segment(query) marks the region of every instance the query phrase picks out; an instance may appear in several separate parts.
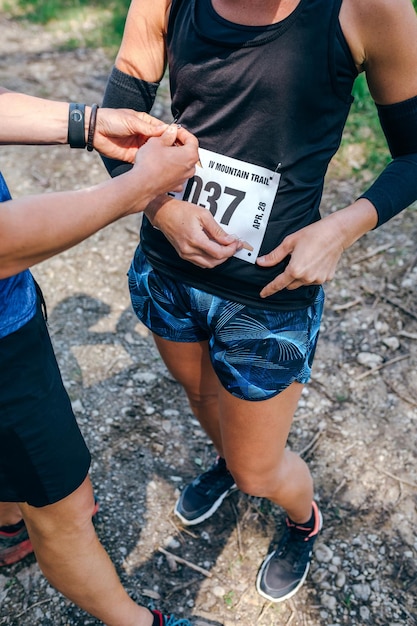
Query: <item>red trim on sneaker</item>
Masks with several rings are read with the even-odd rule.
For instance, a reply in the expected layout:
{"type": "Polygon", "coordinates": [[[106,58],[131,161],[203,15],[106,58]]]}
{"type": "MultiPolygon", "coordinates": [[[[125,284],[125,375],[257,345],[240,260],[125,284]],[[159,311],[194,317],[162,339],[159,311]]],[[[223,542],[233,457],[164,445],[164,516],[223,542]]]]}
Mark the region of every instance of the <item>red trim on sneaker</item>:
{"type": "Polygon", "coordinates": [[[100,506],[100,505],[97,499],[95,499],[94,503],[94,507],[92,513],[92,517],[93,517],[99,512],[100,506]]]}
{"type": "Polygon", "coordinates": [[[33,548],[29,538],[9,548],[3,549],[0,556],[0,567],[2,566],[11,565],[21,560],[25,557],[33,552],[33,548]]]}
{"type": "Polygon", "coordinates": [[[156,610],[151,610],[151,612],[154,616],[154,621],[152,626],[164,626],[165,622],[164,616],[163,615],[160,611],[156,610]],[[157,617],[159,621],[157,623],[155,620],[157,617]]]}

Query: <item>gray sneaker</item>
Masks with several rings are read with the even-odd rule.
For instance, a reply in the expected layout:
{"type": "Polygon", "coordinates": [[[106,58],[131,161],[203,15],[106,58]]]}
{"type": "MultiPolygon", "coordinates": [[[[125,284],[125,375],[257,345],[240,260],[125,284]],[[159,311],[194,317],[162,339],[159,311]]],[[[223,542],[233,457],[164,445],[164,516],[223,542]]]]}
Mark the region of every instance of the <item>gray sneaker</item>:
{"type": "Polygon", "coordinates": [[[227,469],[225,460],[221,457],[217,457],[217,459],[209,469],[184,488],[175,506],[174,511],[183,523],[188,526],[197,524],[209,518],[219,507],[225,498],[231,493],[237,489],[233,477],[227,469]]]}
{"type": "Polygon", "coordinates": [[[313,547],[315,541],[322,527],[322,516],[315,502],[313,502],[313,509],[315,521],[314,528],[308,533],[300,527],[288,521],[284,534],[276,550],[267,556],[260,569],[256,583],[257,590],[260,595],[272,602],[280,602],[291,598],[299,589],[305,581],[310,565],[313,547]]]}

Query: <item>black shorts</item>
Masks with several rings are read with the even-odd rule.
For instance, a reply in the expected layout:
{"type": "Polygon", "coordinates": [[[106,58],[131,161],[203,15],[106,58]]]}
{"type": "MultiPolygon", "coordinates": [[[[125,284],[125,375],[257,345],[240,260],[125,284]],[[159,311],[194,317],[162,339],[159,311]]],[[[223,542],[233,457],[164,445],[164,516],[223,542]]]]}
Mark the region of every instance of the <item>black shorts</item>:
{"type": "Polygon", "coordinates": [[[34,506],[39,507],[54,503],[69,495],[81,485],[87,475],[91,461],[90,454],[77,424],[68,395],[64,387],[42,311],[40,297],[35,316],[19,330],[0,340],[0,502],[26,502],[34,506]]]}

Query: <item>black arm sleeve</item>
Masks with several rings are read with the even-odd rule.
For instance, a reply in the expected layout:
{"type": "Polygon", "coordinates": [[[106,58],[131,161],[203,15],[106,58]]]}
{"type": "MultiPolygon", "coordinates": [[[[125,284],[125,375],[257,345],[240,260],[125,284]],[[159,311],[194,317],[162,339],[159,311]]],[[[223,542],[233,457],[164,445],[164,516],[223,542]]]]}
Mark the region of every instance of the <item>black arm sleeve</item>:
{"type": "MultiPolygon", "coordinates": [[[[160,83],[155,83],[147,82],[129,75],[113,67],[107,83],[102,104],[103,107],[112,108],[129,108],[138,111],[142,111],[149,113],[152,108],[156,95],[160,83]]],[[[130,169],[132,165],[127,163],[102,156],[105,167],[112,177],[114,177],[130,169]]]]}
{"type": "Polygon", "coordinates": [[[391,105],[377,105],[378,114],[393,160],[384,170],[372,185],[361,197],[366,198],[375,206],[378,214],[377,227],[383,224],[414,202],[417,198],[417,96],[410,99],[391,105]]]}

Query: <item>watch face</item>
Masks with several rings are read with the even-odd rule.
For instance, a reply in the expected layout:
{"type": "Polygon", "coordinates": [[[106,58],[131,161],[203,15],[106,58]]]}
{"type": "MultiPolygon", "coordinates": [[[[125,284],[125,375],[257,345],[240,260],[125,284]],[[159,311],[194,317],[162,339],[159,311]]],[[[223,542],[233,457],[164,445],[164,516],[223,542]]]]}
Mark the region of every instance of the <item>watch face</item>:
{"type": "Polygon", "coordinates": [[[73,110],[71,113],[71,119],[75,122],[81,122],[83,117],[81,111],[77,110],[73,110]]]}

